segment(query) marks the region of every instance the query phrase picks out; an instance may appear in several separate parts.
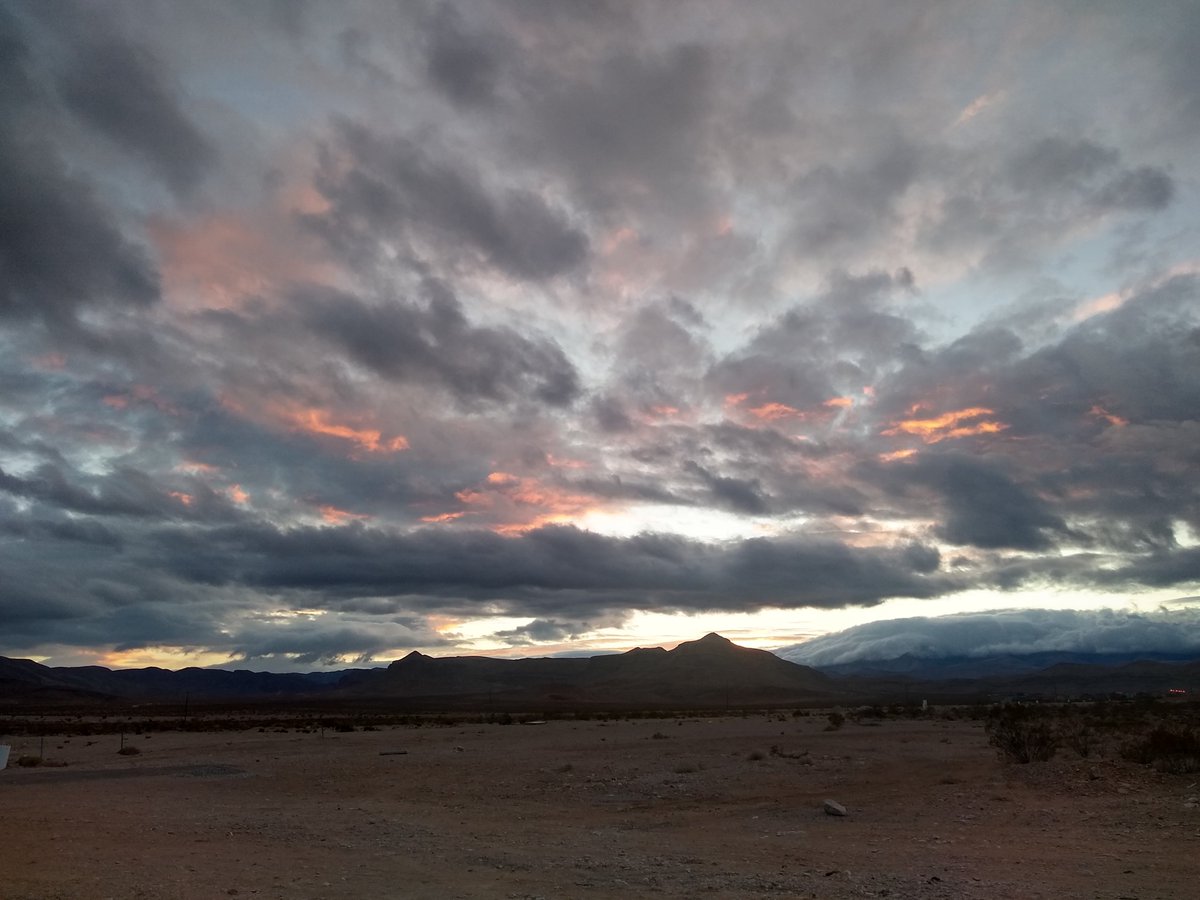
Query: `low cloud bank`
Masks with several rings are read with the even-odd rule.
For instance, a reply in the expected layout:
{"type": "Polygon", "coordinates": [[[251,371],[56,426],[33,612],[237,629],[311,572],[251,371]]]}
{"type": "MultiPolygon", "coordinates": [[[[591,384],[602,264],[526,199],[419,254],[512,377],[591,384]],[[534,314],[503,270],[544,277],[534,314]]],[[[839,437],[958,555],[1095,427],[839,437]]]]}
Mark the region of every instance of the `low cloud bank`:
{"type": "Polygon", "coordinates": [[[1200,607],[1150,612],[1114,610],[1058,610],[1024,609],[875,621],[775,651],[779,656],[804,665],[826,666],[870,660],[887,660],[906,655],[924,659],[1018,655],[1047,652],[1110,653],[1200,653],[1200,607]]]}

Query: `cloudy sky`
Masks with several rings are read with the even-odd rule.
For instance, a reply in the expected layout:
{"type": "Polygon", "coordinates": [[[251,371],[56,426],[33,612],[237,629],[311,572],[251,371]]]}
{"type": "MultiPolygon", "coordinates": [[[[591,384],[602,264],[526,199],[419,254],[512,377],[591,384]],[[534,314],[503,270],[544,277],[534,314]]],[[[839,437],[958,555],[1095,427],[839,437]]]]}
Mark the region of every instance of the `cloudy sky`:
{"type": "Polygon", "coordinates": [[[545,653],[658,644],[718,630],[747,645],[777,646],[868,621],[1008,608],[1151,609],[1200,594],[1200,6],[1193,2],[868,3],[410,2],[0,0],[0,653],[57,662],[314,668],[393,658],[408,651],[545,653]]]}

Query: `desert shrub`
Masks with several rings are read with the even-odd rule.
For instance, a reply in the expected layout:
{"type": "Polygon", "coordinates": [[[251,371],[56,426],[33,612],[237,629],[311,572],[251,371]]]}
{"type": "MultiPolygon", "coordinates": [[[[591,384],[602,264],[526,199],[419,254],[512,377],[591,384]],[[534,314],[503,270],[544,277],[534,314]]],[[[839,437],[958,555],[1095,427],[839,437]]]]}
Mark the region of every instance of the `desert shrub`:
{"type": "Polygon", "coordinates": [[[651,737],[656,740],[661,740],[668,739],[668,735],[660,731],[656,731],[651,737]]]}
{"type": "Polygon", "coordinates": [[[140,749],[137,747],[130,744],[119,749],[118,754],[121,755],[137,755],[141,753],[140,749]]]}
{"type": "Polygon", "coordinates": [[[38,767],[43,765],[44,761],[42,757],[37,755],[22,755],[17,758],[16,765],[22,767],[38,767]]]}
{"type": "Polygon", "coordinates": [[[756,762],[765,759],[764,754],[760,751],[756,751],[751,752],[747,757],[747,760],[756,762]]]}
{"type": "Polygon", "coordinates": [[[1082,757],[1087,758],[1099,751],[1101,743],[1098,733],[1085,721],[1076,720],[1064,724],[1060,730],[1060,736],[1063,743],[1082,757]]]}
{"type": "Polygon", "coordinates": [[[1191,729],[1183,727],[1169,727],[1160,725],[1149,732],[1144,737],[1126,744],[1121,751],[1122,757],[1130,761],[1146,765],[1151,765],[1159,771],[1174,774],[1186,774],[1200,772],[1200,734],[1191,729]]]}
{"type": "Polygon", "coordinates": [[[1007,761],[1023,764],[1051,759],[1058,748],[1058,738],[1050,724],[1021,707],[1004,707],[990,716],[985,727],[989,745],[996,748],[1001,758],[1007,761]]]}
{"type": "Polygon", "coordinates": [[[841,729],[845,721],[845,715],[836,710],[828,714],[827,718],[829,723],[825,730],[830,731],[841,729]]]}

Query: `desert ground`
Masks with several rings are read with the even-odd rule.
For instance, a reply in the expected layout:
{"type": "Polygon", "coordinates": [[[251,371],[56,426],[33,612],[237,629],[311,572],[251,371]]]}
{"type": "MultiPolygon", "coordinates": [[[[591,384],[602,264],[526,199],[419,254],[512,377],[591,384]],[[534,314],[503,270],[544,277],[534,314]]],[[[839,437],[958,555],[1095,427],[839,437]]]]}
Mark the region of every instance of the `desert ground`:
{"type": "Polygon", "coordinates": [[[612,720],[554,720],[540,724],[432,724],[340,732],[273,728],[225,732],[162,731],[122,738],[141,752],[120,756],[117,734],[5,738],[14,756],[40,753],[63,768],[9,768],[0,773],[0,895],[4,898],[544,898],[663,897],[1176,898],[1200,897],[1200,817],[1198,776],[1162,774],[1109,753],[1085,759],[1067,749],[1048,762],[1019,765],[999,760],[979,721],[933,717],[853,721],[831,731],[824,715],[756,714],[612,720]],[[845,806],[844,818],[823,811],[827,798],[845,806]]]}

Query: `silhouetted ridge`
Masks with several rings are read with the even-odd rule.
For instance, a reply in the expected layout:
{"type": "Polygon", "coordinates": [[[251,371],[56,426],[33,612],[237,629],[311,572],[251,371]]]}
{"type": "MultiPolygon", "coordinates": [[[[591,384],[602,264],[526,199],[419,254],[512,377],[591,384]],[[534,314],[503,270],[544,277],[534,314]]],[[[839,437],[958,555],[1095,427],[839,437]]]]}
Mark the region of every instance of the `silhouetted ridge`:
{"type": "Polygon", "coordinates": [[[672,650],[638,647],[623,653],[589,657],[508,659],[481,657],[429,657],[413,652],[381,671],[344,685],[343,694],[446,702],[450,697],[462,705],[475,698],[482,705],[507,704],[644,706],[651,705],[705,705],[806,702],[833,697],[831,681],[808,667],[783,660],[766,651],[740,647],[719,634],[711,633],[698,640],[682,643],[672,650]]]}

